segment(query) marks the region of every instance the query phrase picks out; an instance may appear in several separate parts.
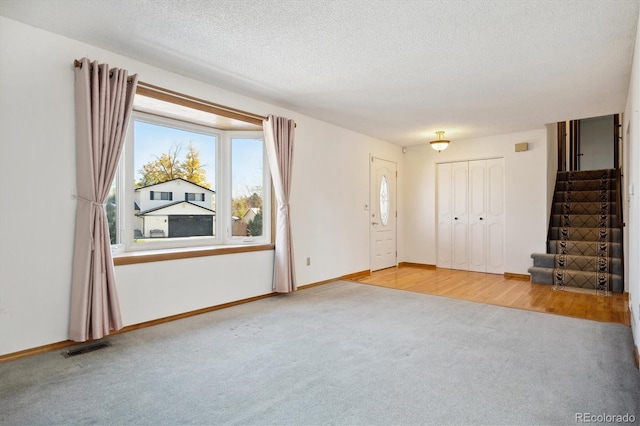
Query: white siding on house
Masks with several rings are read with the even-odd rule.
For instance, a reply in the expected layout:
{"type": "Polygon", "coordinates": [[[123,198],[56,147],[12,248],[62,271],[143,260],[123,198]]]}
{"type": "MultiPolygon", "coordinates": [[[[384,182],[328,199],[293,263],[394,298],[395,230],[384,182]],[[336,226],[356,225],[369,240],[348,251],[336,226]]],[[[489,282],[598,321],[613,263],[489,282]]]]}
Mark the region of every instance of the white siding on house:
{"type": "Polygon", "coordinates": [[[146,214],[145,216],[162,215],[213,215],[213,213],[210,209],[206,210],[202,207],[191,204],[191,202],[179,202],[179,203],[167,206],[153,211],[146,214]]]}
{"type": "Polygon", "coordinates": [[[165,237],[169,235],[168,220],[166,215],[160,215],[156,216],[146,216],[143,221],[143,225],[141,229],[143,236],[148,238],[155,237],[165,237]],[[158,233],[159,230],[162,233],[158,233]]]}
{"type": "Polygon", "coordinates": [[[249,208],[242,218],[242,221],[247,224],[253,220],[259,211],[261,209],[255,208],[249,208]]]}
{"type": "Polygon", "coordinates": [[[214,193],[190,182],[179,179],[169,181],[158,184],[136,189],[135,194],[135,201],[143,212],[147,210],[154,209],[173,202],[185,200],[185,193],[204,193],[204,201],[191,201],[191,203],[210,209],[212,208],[212,196],[214,193]],[[172,200],[151,200],[150,191],[169,192],[173,194],[172,200]]]}

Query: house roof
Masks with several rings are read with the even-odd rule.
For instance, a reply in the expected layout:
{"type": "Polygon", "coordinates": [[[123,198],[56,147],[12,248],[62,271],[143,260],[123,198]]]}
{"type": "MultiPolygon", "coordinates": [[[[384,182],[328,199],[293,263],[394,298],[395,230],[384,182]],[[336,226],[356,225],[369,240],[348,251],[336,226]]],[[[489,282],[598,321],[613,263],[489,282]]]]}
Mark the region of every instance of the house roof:
{"type": "Polygon", "coordinates": [[[148,188],[156,186],[162,185],[179,180],[191,185],[202,189],[212,193],[215,193],[215,191],[187,180],[182,178],[176,178],[166,181],[157,183],[144,186],[136,188],[135,191],[137,191],[148,188]]]}
{"type": "MultiPolygon", "coordinates": [[[[482,0],[395,0],[375,1],[329,0],[194,1],[166,0],[159,2],[137,1],[3,0],[0,4],[1,15],[132,58],[154,66],[402,146],[421,144],[435,138],[435,131],[444,130],[446,139],[466,139],[542,128],[546,123],[620,113],[625,109],[640,6],[639,0],[482,0]]],[[[139,75],[142,82],[154,76],[139,75]]]]}
{"type": "Polygon", "coordinates": [[[194,203],[187,201],[177,201],[171,203],[165,204],[161,206],[136,213],[136,216],[143,216],[153,212],[157,213],[164,209],[184,203],[202,210],[204,211],[211,212],[215,216],[215,211],[211,209],[206,208],[194,203]]]}
{"type": "Polygon", "coordinates": [[[260,209],[258,208],[249,208],[245,213],[243,216],[243,217],[250,213],[250,212],[256,215],[260,212],[260,209]]]}

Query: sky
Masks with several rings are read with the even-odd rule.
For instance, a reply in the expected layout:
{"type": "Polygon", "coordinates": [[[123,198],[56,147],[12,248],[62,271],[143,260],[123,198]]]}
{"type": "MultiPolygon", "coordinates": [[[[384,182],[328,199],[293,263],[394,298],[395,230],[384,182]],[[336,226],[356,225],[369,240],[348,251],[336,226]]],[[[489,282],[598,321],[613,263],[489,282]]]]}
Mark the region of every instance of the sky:
{"type": "MultiPolygon", "coordinates": [[[[167,152],[177,145],[182,145],[180,154],[181,160],[186,155],[190,142],[200,154],[200,160],[207,175],[207,181],[215,191],[216,184],[215,173],[217,136],[172,128],[136,120],[134,124],[135,139],[134,158],[135,181],[139,180],[141,176],[138,172],[144,164],[154,160],[163,153],[167,152]]],[[[232,142],[232,180],[233,196],[242,195],[248,195],[247,190],[263,184],[263,143],[261,139],[233,137],[232,142]]]]}

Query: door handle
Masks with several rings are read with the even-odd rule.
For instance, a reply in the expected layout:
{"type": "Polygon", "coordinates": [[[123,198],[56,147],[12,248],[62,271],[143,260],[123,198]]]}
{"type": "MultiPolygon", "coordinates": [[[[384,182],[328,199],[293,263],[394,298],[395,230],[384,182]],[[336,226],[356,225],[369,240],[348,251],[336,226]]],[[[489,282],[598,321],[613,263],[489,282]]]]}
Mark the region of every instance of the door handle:
{"type": "Polygon", "coordinates": [[[454,220],[458,220],[458,217],[454,217],[454,220]]]}
{"type": "Polygon", "coordinates": [[[478,219],[482,221],[484,219],[481,217],[478,219]]]}
{"type": "Polygon", "coordinates": [[[370,223],[373,225],[378,225],[378,222],[374,222],[376,221],[370,223]]]}

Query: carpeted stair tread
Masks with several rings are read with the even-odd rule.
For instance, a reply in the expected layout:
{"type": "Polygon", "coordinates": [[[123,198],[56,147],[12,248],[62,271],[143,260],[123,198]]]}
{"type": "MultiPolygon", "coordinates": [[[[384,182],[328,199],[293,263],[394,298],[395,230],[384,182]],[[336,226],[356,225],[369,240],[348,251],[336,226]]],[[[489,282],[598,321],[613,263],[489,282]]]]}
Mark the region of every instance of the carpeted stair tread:
{"type": "Polygon", "coordinates": [[[551,240],[549,243],[548,252],[551,254],[566,254],[586,256],[597,256],[607,250],[610,257],[621,257],[622,253],[622,243],[610,243],[603,245],[603,242],[585,241],[573,241],[551,240]]]}
{"type": "Polygon", "coordinates": [[[573,287],[602,291],[623,291],[622,233],[617,219],[618,195],[617,191],[619,170],[601,170],[558,172],[556,182],[550,219],[547,253],[532,253],[533,265],[529,270],[532,282],[551,284],[556,288],[573,287]]]}
{"type": "Polygon", "coordinates": [[[552,214],[552,227],[569,227],[592,228],[604,228],[617,227],[618,223],[616,214],[602,215],[569,214],[568,214],[552,214]]]}
{"type": "Polygon", "coordinates": [[[620,242],[622,237],[622,233],[620,228],[591,228],[569,227],[551,227],[550,240],[561,240],[584,241],[597,241],[620,242]]]}
{"type": "MultiPolygon", "coordinates": [[[[595,274],[591,272],[572,270],[564,270],[555,268],[557,269],[553,269],[553,274],[564,274],[564,286],[595,290],[603,290],[606,288],[614,289],[619,288],[622,281],[622,276],[617,274],[610,274],[606,273],[600,274],[595,274]]],[[[557,277],[554,276],[554,282],[557,277]]]]}
{"type": "Polygon", "coordinates": [[[616,198],[616,191],[605,191],[604,193],[600,191],[556,191],[554,195],[554,202],[597,202],[604,201],[615,202],[616,198]]]}
{"type": "Polygon", "coordinates": [[[608,214],[616,214],[617,203],[601,202],[598,201],[594,202],[555,202],[553,206],[553,214],[587,214],[591,215],[608,214]]]}
{"type": "Polygon", "coordinates": [[[605,180],[588,180],[566,181],[558,181],[556,184],[555,190],[560,191],[587,191],[616,190],[616,179],[607,179],[605,180]]]}
{"type": "MultiPolygon", "coordinates": [[[[554,274],[561,270],[557,269],[533,266],[527,269],[531,276],[531,282],[541,284],[554,285],[554,274]]],[[[596,289],[597,283],[596,279],[591,272],[563,270],[564,275],[574,279],[577,282],[582,281],[588,283],[588,284],[573,286],[567,283],[567,287],[574,287],[588,289],[596,289]]],[[[616,274],[603,274],[603,276],[610,281],[612,291],[617,292],[623,292],[624,286],[622,275],[616,274]]]]}
{"type": "Polygon", "coordinates": [[[603,258],[596,256],[561,255],[541,253],[535,253],[531,255],[534,261],[534,266],[548,268],[556,268],[559,261],[558,257],[562,257],[562,261],[566,263],[568,269],[576,269],[580,270],[588,268],[591,270],[597,270],[599,262],[606,263],[606,272],[614,274],[622,274],[622,263],[621,259],[611,257],[603,258]]]}
{"type": "Polygon", "coordinates": [[[585,180],[604,179],[608,179],[615,178],[616,174],[614,169],[601,169],[599,170],[575,171],[562,171],[557,173],[557,180],[567,181],[568,180],[585,180]]]}

